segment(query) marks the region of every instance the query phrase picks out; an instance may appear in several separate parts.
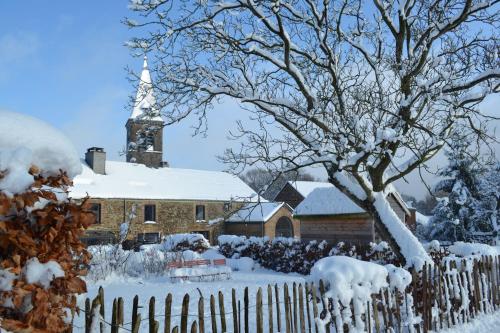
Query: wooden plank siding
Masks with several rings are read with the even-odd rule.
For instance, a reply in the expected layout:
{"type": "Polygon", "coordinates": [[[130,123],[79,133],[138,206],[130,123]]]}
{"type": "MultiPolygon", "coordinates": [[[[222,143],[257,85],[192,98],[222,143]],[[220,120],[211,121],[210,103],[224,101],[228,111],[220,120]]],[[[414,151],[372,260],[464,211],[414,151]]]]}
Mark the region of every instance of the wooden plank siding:
{"type": "Polygon", "coordinates": [[[366,244],[375,240],[374,221],[366,214],[350,214],[348,215],[326,216],[307,216],[295,217],[300,220],[301,238],[304,241],[319,240],[325,240],[330,243],[335,244],[342,241],[343,242],[357,244],[366,244]]]}

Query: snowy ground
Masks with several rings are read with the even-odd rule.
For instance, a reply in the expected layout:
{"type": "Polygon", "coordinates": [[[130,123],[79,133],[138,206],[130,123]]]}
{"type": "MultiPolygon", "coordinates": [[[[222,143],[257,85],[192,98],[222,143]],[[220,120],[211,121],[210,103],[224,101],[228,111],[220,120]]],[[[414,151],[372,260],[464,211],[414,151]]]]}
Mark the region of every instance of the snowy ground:
{"type": "Polygon", "coordinates": [[[473,321],[469,323],[448,329],[440,331],[442,333],[495,333],[500,332],[500,312],[494,312],[496,313],[486,315],[482,315],[477,318],[473,321]]]}
{"type": "MultiPolygon", "coordinates": [[[[85,297],[94,298],[98,292],[99,286],[103,287],[105,292],[106,314],[106,321],[111,321],[111,311],[114,298],[123,297],[124,301],[125,323],[129,323],[131,319],[132,301],[135,295],[139,295],[139,301],[141,317],[146,320],[142,322],[141,332],[147,332],[148,326],[148,305],[150,297],[155,296],[156,300],[156,314],[160,323],[160,331],[163,330],[163,318],[165,299],[168,293],[172,293],[173,298],[172,309],[172,315],[178,316],[173,319],[173,326],[180,322],[181,305],[183,296],[187,293],[191,296],[190,300],[189,313],[196,316],[200,291],[205,300],[205,315],[210,315],[209,303],[211,293],[216,297],[217,311],[219,314],[217,296],[218,291],[223,291],[228,328],[232,328],[231,301],[231,288],[236,289],[237,299],[243,300],[244,288],[249,287],[250,306],[255,305],[256,295],[259,287],[265,288],[263,296],[267,301],[267,285],[277,283],[280,287],[285,283],[305,283],[304,277],[297,274],[285,274],[261,269],[251,272],[233,272],[230,280],[207,282],[193,282],[173,283],[166,277],[160,277],[146,280],[127,278],[111,278],[98,284],[88,285],[88,293],[79,299],[79,307],[84,308],[85,297]]],[[[74,332],[84,332],[84,322],[83,313],[75,321],[75,327],[74,332]]],[[[250,313],[251,322],[255,320],[255,307],[251,307],[250,313]]],[[[207,329],[211,324],[209,316],[204,322],[207,329]]],[[[130,324],[125,326],[130,329],[130,324]]],[[[283,293],[283,288],[279,289],[283,293]]]]}

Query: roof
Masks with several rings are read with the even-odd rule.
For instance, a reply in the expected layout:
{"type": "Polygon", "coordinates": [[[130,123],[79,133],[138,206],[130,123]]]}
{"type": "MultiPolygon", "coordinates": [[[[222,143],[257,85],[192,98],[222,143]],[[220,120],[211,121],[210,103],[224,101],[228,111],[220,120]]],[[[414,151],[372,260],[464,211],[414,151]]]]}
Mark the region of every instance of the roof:
{"type": "MultiPolygon", "coordinates": [[[[321,185],[312,190],[305,198],[295,209],[294,215],[298,216],[329,215],[356,214],[366,213],[367,212],[353,202],[351,199],[338,189],[329,183],[319,183],[321,185]]],[[[411,214],[407,206],[394,186],[390,185],[387,190],[396,200],[408,216],[411,214]]],[[[305,193],[314,186],[311,184],[297,184],[297,189],[300,193],[299,187],[305,193]]],[[[295,182],[298,183],[315,183],[313,182],[295,182]]]]}
{"type": "Polygon", "coordinates": [[[261,202],[257,204],[250,203],[245,205],[226,220],[226,222],[240,223],[243,222],[265,222],[269,220],[280,208],[284,206],[291,210],[291,209],[286,203],[282,202],[261,202]]]}
{"type": "Polygon", "coordinates": [[[294,215],[299,216],[335,215],[350,214],[361,214],[366,212],[356,204],[347,196],[335,187],[332,186],[328,187],[317,188],[310,193],[295,209],[294,215]]]}
{"type": "Polygon", "coordinates": [[[257,201],[257,194],[238,177],[225,172],[170,168],[149,168],[141,164],[113,161],[106,161],[106,175],[97,174],[82,160],[83,172],[74,178],[73,185],[70,190],[69,196],[73,198],[82,198],[88,196],[96,198],[150,199],[189,200],[240,201],[257,201]]]}
{"type": "Polygon", "coordinates": [[[162,121],[162,119],[158,112],[156,108],[156,99],[154,95],[153,87],[151,77],[148,66],[147,61],[147,57],[145,56],[142,70],[135,100],[133,109],[129,119],[141,119],[157,121],[162,121]]]}
{"type": "Polygon", "coordinates": [[[293,187],[305,198],[312,192],[316,189],[319,188],[326,188],[333,187],[332,183],[325,182],[303,181],[289,181],[288,184],[289,184],[293,187]]]}

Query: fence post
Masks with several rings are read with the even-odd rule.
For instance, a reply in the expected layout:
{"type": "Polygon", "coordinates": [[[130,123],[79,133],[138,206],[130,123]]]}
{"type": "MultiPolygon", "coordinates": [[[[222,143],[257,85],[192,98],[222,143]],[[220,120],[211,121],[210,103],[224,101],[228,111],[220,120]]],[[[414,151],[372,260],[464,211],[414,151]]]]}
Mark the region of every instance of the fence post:
{"type": "Polygon", "coordinates": [[[279,288],[277,284],[275,284],[275,297],[276,301],[277,325],[277,331],[280,332],[281,332],[281,320],[280,305],[280,301],[279,288]]]}
{"type": "Polygon", "coordinates": [[[256,319],[257,333],[263,333],[263,318],[262,299],[262,288],[259,288],[257,292],[256,301],[256,319]]]}
{"type": "Polygon", "coordinates": [[[216,318],[215,303],[215,299],[213,295],[211,295],[210,298],[210,309],[211,317],[212,333],[217,333],[217,325],[216,318]]]}
{"type": "MultiPolygon", "coordinates": [[[[104,321],[105,319],[105,311],[104,292],[104,291],[102,287],[103,286],[99,287],[98,292],[99,301],[101,305],[100,308],[100,314],[103,320],[104,321]]],[[[104,333],[104,322],[102,322],[101,320],[100,325],[100,332],[103,333],[104,333]]]]}
{"type": "MultiPolygon", "coordinates": [[[[322,304],[325,311],[328,311],[328,305],[325,301],[324,297],[325,293],[325,287],[322,279],[319,281],[319,285],[320,291],[322,304]]],[[[330,323],[327,323],[325,326],[325,331],[326,333],[330,333],[330,323]]],[[[333,322],[333,318],[332,316],[332,320],[333,322]]]]}
{"type": "Polygon", "coordinates": [[[293,330],[294,332],[298,332],[299,331],[298,324],[297,305],[297,287],[295,282],[294,281],[292,285],[293,291],[292,289],[293,303],[293,323],[294,327],[293,330]]]}
{"type": "Polygon", "coordinates": [[[268,325],[269,333],[274,333],[273,328],[273,312],[272,293],[272,288],[270,284],[269,283],[267,288],[268,304],[268,325]]]}
{"type": "Polygon", "coordinates": [[[171,333],[170,329],[171,327],[171,311],[172,299],[172,295],[173,294],[169,293],[166,298],[165,301],[165,306],[164,313],[165,317],[164,322],[164,333],[171,333]]]}
{"type": "Polygon", "coordinates": [[[91,314],[90,299],[88,298],[86,298],[85,303],[85,333],[90,333],[91,318],[91,314]]]}
{"type": "Polygon", "coordinates": [[[246,287],[244,291],[244,327],[245,333],[249,333],[249,300],[248,287],[246,287]]]}
{"type": "Polygon", "coordinates": [[[311,283],[312,298],[313,306],[313,314],[315,326],[315,331],[316,333],[320,330],[318,330],[318,326],[316,320],[317,317],[318,319],[318,309],[316,292],[316,288],[314,285],[314,283],[311,283]]]}
{"type": "Polygon", "coordinates": [[[155,298],[153,295],[150,299],[149,304],[149,317],[148,315],[149,323],[149,333],[155,333],[155,298]]]}
{"type": "Polygon", "coordinates": [[[132,333],[139,333],[141,322],[141,314],[137,314],[136,316],[136,320],[132,327],[132,333]]]}
{"type": "Polygon", "coordinates": [[[305,333],[305,325],[304,306],[303,292],[303,288],[302,284],[299,284],[298,288],[299,300],[299,311],[300,327],[300,331],[301,333],[305,333]]]}
{"type": "Polygon", "coordinates": [[[306,281],[305,286],[305,297],[306,309],[308,328],[308,333],[311,333],[312,330],[311,325],[310,306],[309,301],[310,290],[310,286],[306,281]]]}
{"type": "Polygon", "coordinates": [[[123,326],[124,320],[124,301],[122,297],[119,297],[118,300],[118,324],[119,326],[123,326]]]}
{"type": "Polygon", "coordinates": [[[183,300],[182,304],[181,317],[181,325],[180,329],[181,333],[187,333],[188,325],[188,321],[189,301],[189,294],[185,294],[183,300]]]}
{"type": "Polygon", "coordinates": [[[117,300],[116,297],[113,301],[112,310],[111,331],[111,333],[116,333],[118,332],[117,319],[117,300]]]}
{"type": "Polygon", "coordinates": [[[199,299],[198,306],[198,317],[199,331],[200,333],[204,333],[205,332],[204,321],[204,299],[202,295],[201,294],[199,299]]]}
{"type": "Polygon", "coordinates": [[[284,301],[285,307],[284,305],[285,317],[285,321],[286,333],[291,333],[291,327],[290,312],[289,307],[290,309],[290,301],[288,287],[286,283],[284,285],[284,301]]]}
{"type": "Polygon", "coordinates": [[[196,320],[194,320],[191,326],[191,328],[190,332],[193,333],[197,333],[197,325],[196,320]]]}
{"type": "Polygon", "coordinates": [[[234,288],[232,288],[232,311],[233,325],[233,329],[234,333],[238,333],[239,332],[238,327],[238,316],[236,300],[236,292],[234,288]]]}
{"type": "Polygon", "coordinates": [[[138,295],[135,295],[134,299],[133,300],[132,317],[132,328],[134,328],[135,327],[138,320],[137,318],[138,314],[138,302],[139,300],[138,295]]]}
{"type": "Polygon", "coordinates": [[[223,333],[227,332],[226,322],[225,313],[224,301],[224,297],[221,291],[220,290],[218,294],[219,308],[221,323],[221,332],[223,333]]]}
{"type": "MultiPolygon", "coordinates": [[[[372,305],[373,311],[372,311],[375,323],[375,331],[378,333],[380,332],[380,326],[377,301],[376,295],[372,295],[372,305]]],[[[409,324],[412,325],[412,323],[409,324]]],[[[411,333],[411,330],[410,331],[411,333]]]]}

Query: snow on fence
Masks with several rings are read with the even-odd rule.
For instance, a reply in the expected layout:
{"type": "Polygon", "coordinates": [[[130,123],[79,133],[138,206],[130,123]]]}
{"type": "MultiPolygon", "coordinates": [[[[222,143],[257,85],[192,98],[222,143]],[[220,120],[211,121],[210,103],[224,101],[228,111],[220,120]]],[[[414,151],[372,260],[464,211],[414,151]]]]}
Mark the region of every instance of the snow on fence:
{"type": "Polygon", "coordinates": [[[205,298],[201,295],[190,304],[190,294],[183,295],[181,313],[173,313],[172,294],[166,296],[163,314],[155,311],[156,298],[152,296],[148,303],[148,317],[141,318],[138,295],[133,299],[131,320],[127,322],[124,317],[124,298],[114,299],[111,315],[105,316],[104,301],[104,289],[100,288],[98,296],[94,300],[86,299],[84,312],[85,316],[85,333],[104,332],[155,332],[175,333],[200,332],[245,332],[327,333],[342,332],[423,332],[436,331],[468,322],[483,313],[492,313],[500,308],[500,256],[484,256],[445,262],[441,265],[427,266],[420,272],[412,272],[412,282],[402,293],[390,283],[362,303],[353,296],[347,304],[342,304],[342,300],[330,298],[323,281],[280,286],[276,285],[258,289],[256,295],[249,294],[249,287],[244,289],[242,300],[234,288],[229,296],[220,291],[205,298]]]}

